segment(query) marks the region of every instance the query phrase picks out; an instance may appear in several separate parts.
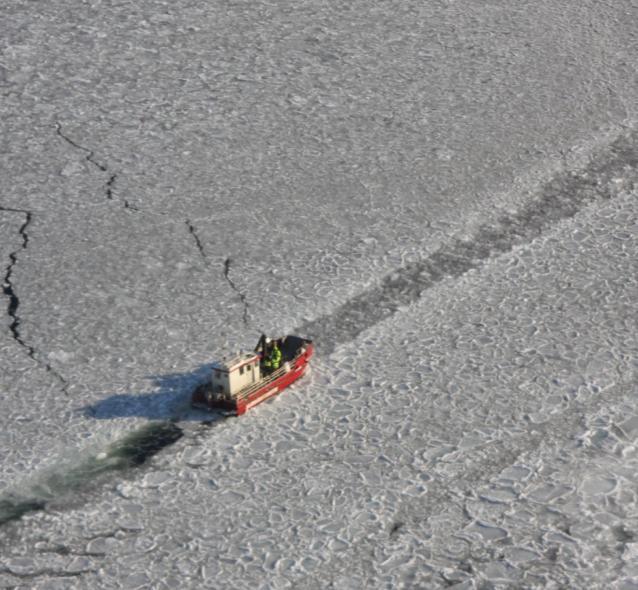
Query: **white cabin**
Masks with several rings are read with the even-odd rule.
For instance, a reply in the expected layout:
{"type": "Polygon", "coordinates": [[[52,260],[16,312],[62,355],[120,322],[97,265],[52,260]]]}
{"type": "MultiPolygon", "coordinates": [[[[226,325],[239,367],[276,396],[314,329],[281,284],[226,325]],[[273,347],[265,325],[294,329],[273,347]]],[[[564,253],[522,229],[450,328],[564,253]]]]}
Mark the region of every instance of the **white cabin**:
{"type": "Polygon", "coordinates": [[[259,355],[252,353],[240,353],[232,358],[214,363],[212,370],[212,389],[215,394],[221,397],[230,398],[237,394],[238,391],[260,380],[261,376],[260,371],[259,355]]]}

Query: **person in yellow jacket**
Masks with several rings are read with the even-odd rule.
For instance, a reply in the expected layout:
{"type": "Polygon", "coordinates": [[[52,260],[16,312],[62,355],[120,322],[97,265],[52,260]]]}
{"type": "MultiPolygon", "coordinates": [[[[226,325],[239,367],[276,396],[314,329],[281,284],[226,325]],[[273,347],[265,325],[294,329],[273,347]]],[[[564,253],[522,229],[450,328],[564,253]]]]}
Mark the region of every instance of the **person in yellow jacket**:
{"type": "Polygon", "coordinates": [[[277,342],[274,342],[271,354],[272,368],[274,371],[280,367],[282,358],[282,354],[278,346],[277,347],[277,342]]]}
{"type": "Polygon", "coordinates": [[[265,357],[264,362],[264,367],[267,372],[271,372],[276,370],[280,367],[282,358],[282,354],[280,350],[277,345],[277,341],[273,341],[265,357]]]}

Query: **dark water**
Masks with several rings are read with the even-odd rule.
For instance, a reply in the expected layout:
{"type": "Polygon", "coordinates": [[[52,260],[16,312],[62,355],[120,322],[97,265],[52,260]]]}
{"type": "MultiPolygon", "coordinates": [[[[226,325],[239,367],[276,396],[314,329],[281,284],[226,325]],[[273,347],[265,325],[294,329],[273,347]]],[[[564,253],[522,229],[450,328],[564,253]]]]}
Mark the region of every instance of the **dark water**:
{"type": "Polygon", "coordinates": [[[109,474],[120,472],[143,465],[146,461],[164,448],[177,442],[184,434],[181,428],[172,421],[149,424],[129,434],[100,453],[88,456],[76,466],[70,467],[66,466],[58,472],[53,471],[40,479],[22,494],[10,493],[0,497],[0,526],[19,519],[25,514],[44,509],[51,503],[58,504],[71,495],[76,495],[108,479],[109,474]]]}
{"type": "Polygon", "coordinates": [[[141,465],[165,447],[173,444],[183,436],[183,430],[173,422],[166,422],[158,424],[151,424],[129,435],[111,447],[110,457],[117,459],[122,469],[141,465]]]}

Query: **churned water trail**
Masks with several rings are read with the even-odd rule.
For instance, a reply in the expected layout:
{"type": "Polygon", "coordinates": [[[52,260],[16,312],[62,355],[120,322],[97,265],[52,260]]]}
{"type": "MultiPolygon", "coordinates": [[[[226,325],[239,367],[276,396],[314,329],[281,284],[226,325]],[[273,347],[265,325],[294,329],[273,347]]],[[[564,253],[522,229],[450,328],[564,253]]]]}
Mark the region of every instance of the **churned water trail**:
{"type": "Polygon", "coordinates": [[[185,433],[175,422],[167,421],[158,423],[151,423],[129,434],[107,447],[104,451],[89,455],[76,465],[63,467],[59,471],[53,470],[41,476],[23,492],[9,492],[0,497],[0,526],[12,521],[18,520],[25,514],[44,509],[51,503],[58,504],[71,495],[75,495],[92,487],[107,479],[109,474],[125,471],[142,465],[164,448],[177,442],[185,433]]]}

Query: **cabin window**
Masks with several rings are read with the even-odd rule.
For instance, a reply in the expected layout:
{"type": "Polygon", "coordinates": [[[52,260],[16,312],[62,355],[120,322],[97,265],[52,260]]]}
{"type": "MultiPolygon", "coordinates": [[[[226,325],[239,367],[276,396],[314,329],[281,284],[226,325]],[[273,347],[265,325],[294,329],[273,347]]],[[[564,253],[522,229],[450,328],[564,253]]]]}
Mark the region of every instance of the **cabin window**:
{"type": "Polygon", "coordinates": [[[240,376],[241,374],[242,376],[244,372],[244,368],[242,365],[239,369],[240,376]]]}
{"type": "Polygon", "coordinates": [[[246,368],[247,372],[248,371],[252,369],[252,366],[251,365],[247,365],[246,368]]]}
{"type": "Polygon", "coordinates": [[[221,372],[219,371],[215,371],[215,376],[218,380],[221,376],[221,372]]]}

